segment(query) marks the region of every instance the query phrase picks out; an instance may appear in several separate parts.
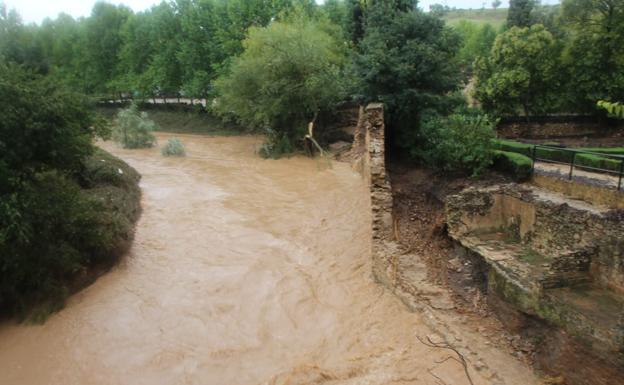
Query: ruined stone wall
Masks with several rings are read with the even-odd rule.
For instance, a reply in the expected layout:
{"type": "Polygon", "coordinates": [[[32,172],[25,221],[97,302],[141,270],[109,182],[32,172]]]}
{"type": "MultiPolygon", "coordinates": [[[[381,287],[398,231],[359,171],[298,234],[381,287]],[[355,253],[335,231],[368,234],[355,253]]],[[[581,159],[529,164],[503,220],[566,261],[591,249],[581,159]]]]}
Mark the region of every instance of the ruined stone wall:
{"type": "Polygon", "coordinates": [[[355,134],[353,150],[356,155],[354,162],[354,168],[358,169],[369,181],[372,213],[372,245],[373,275],[377,281],[389,287],[393,287],[396,273],[392,259],[398,246],[394,238],[394,228],[392,212],[393,204],[390,182],[386,172],[385,157],[385,134],[384,113],[383,104],[370,104],[365,108],[361,109],[355,134]]]}
{"type": "Polygon", "coordinates": [[[590,270],[592,279],[604,287],[624,293],[624,223],[621,212],[598,209],[582,202],[564,200],[559,196],[545,191],[526,188],[513,184],[486,189],[467,189],[461,194],[449,197],[447,201],[447,220],[449,227],[449,234],[457,240],[472,235],[478,236],[487,233],[502,233],[508,240],[515,239],[522,244],[544,255],[554,273],[590,270]],[[591,264],[587,262],[591,254],[591,264]]]}
{"type": "Polygon", "coordinates": [[[472,187],[446,199],[448,234],[461,245],[464,253],[480,259],[489,265],[484,285],[490,309],[508,325],[525,334],[536,343],[536,365],[548,371],[562,374],[571,385],[609,385],[624,375],[624,212],[597,207],[544,190],[512,184],[481,188],[472,187]]]}
{"type": "Polygon", "coordinates": [[[534,174],[531,179],[531,183],[535,186],[562,193],[570,197],[583,200],[597,205],[601,205],[613,208],[624,209],[624,192],[593,185],[589,184],[579,183],[565,179],[539,174],[534,174]]]}

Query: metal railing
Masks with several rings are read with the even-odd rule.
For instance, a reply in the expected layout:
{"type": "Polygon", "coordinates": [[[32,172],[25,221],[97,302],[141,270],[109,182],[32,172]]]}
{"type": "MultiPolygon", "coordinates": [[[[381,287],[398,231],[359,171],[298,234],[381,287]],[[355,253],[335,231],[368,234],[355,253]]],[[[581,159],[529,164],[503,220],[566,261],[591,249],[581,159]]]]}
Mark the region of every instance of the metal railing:
{"type": "Polygon", "coordinates": [[[534,145],[532,149],[532,172],[535,172],[535,164],[537,161],[556,164],[565,165],[570,167],[568,179],[572,180],[575,168],[617,176],[618,180],[617,185],[617,190],[621,192],[623,188],[624,170],[624,155],[618,155],[565,148],[552,146],[540,145],[534,145]],[[612,159],[620,163],[616,170],[607,168],[595,167],[589,165],[577,163],[578,155],[584,155],[582,154],[602,157],[600,158],[612,159]],[[547,158],[543,158],[539,157],[539,149],[544,149],[550,151],[554,151],[569,154],[570,161],[565,161],[547,158]]]}

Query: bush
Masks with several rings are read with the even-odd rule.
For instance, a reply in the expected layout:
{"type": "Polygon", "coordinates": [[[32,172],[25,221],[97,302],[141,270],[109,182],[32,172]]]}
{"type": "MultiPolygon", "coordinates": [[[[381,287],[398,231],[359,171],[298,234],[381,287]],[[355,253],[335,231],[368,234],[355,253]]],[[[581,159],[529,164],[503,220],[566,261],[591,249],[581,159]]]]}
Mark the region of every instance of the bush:
{"type": "Polygon", "coordinates": [[[23,184],[21,190],[14,193],[0,205],[0,253],[3,257],[0,261],[0,311],[25,316],[34,308],[40,308],[36,313],[37,320],[62,306],[64,300],[77,280],[88,276],[88,268],[96,265],[109,266],[129,246],[133,235],[133,225],[140,212],[140,191],[138,187],[138,173],[122,162],[99,150],[87,160],[80,179],[86,182],[87,188],[81,187],[76,181],[57,171],[49,171],[36,174],[32,180],[23,184]]]}
{"type": "Polygon", "coordinates": [[[175,138],[171,138],[165,145],[161,150],[162,156],[185,156],[186,154],[185,147],[179,139],[175,138]]]}
{"type": "Polygon", "coordinates": [[[430,166],[445,171],[468,173],[476,176],[491,165],[493,155],[491,149],[491,142],[494,136],[494,125],[487,115],[465,115],[456,113],[446,117],[433,116],[423,119],[421,126],[422,143],[419,147],[412,150],[412,154],[417,156],[430,166]]]}
{"type": "Polygon", "coordinates": [[[156,139],[152,132],[156,130],[156,126],[154,122],[148,118],[147,112],[140,112],[136,104],[132,104],[131,106],[120,111],[117,116],[113,128],[113,139],[127,149],[148,148],[152,147],[156,143],[156,139]]]}
{"type": "Polygon", "coordinates": [[[266,142],[262,145],[259,151],[260,156],[264,158],[268,158],[277,159],[286,154],[292,153],[295,149],[295,145],[293,144],[293,140],[289,138],[288,134],[281,133],[274,130],[269,129],[266,142]]]}
{"type": "Polygon", "coordinates": [[[519,182],[525,181],[530,178],[532,171],[532,159],[524,155],[517,153],[498,150],[494,150],[494,156],[493,167],[497,170],[509,175],[515,180],[519,182]]]}
{"type": "Polygon", "coordinates": [[[107,128],[93,113],[82,97],[67,91],[61,85],[27,72],[17,67],[5,67],[0,64],[0,145],[0,313],[27,315],[36,307],[37,317],[45,315],[61,306],[66,295],[73,289],[85,283],[93,266],[111,264],[132,239],[132,226],[139,214],[139,201],[138,174],[123,162],[95,148],[91,143],[95,136],[107,136],[107,128]]]}

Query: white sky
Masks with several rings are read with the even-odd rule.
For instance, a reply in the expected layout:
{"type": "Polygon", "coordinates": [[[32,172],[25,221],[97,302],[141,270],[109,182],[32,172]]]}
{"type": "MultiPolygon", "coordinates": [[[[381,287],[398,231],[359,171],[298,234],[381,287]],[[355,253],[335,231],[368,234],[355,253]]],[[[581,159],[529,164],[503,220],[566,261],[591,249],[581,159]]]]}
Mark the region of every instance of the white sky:
{"type": "MultiPolygon", "coordinates": [[[[59,13],[64,12],[76,18],[82,16],[88,16],[95,1],[96,0],[0,0],[6,4],[9,9],[15,8],[22,17],[25,23],[39,23],[47,17],[55,18],[59,13]]],[[[429,5],[439,3],[450,7],[465,8],[481,8],[484,3],[487,8],[491,7],[492,0],[420,0],[419,6],[425,10],[429,10],[429,5]]],[[[135,12],[147,9],[152,5],[159,3],[161,0],[109,0],[106,2],[117,4],[123,3],[133,9],[135,12]]],[[[545,4],[551,4],[558,3],[558,0],[541,0],[545,4]]],[[[509,0],[502,0],[502,7],[506,7],[509,0]]],[[[320,3],[323,0],[316,0],[320,3]]]]}

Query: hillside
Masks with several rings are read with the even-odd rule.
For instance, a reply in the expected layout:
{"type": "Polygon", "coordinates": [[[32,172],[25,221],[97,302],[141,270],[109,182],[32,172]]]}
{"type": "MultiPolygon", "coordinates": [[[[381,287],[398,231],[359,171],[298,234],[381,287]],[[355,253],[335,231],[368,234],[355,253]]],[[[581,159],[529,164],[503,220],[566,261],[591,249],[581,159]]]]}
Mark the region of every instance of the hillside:
{"type": "Polygon", "coordinates": [[[461,20],[466,20],[478,23],[488,23],[492,25],[497,29],[503,25],[507,18],[508,8],[500,8],[498,9],[455,9],[448,12],[443,18],[447,22],[451,25],[456,25],[461,20]]]}

